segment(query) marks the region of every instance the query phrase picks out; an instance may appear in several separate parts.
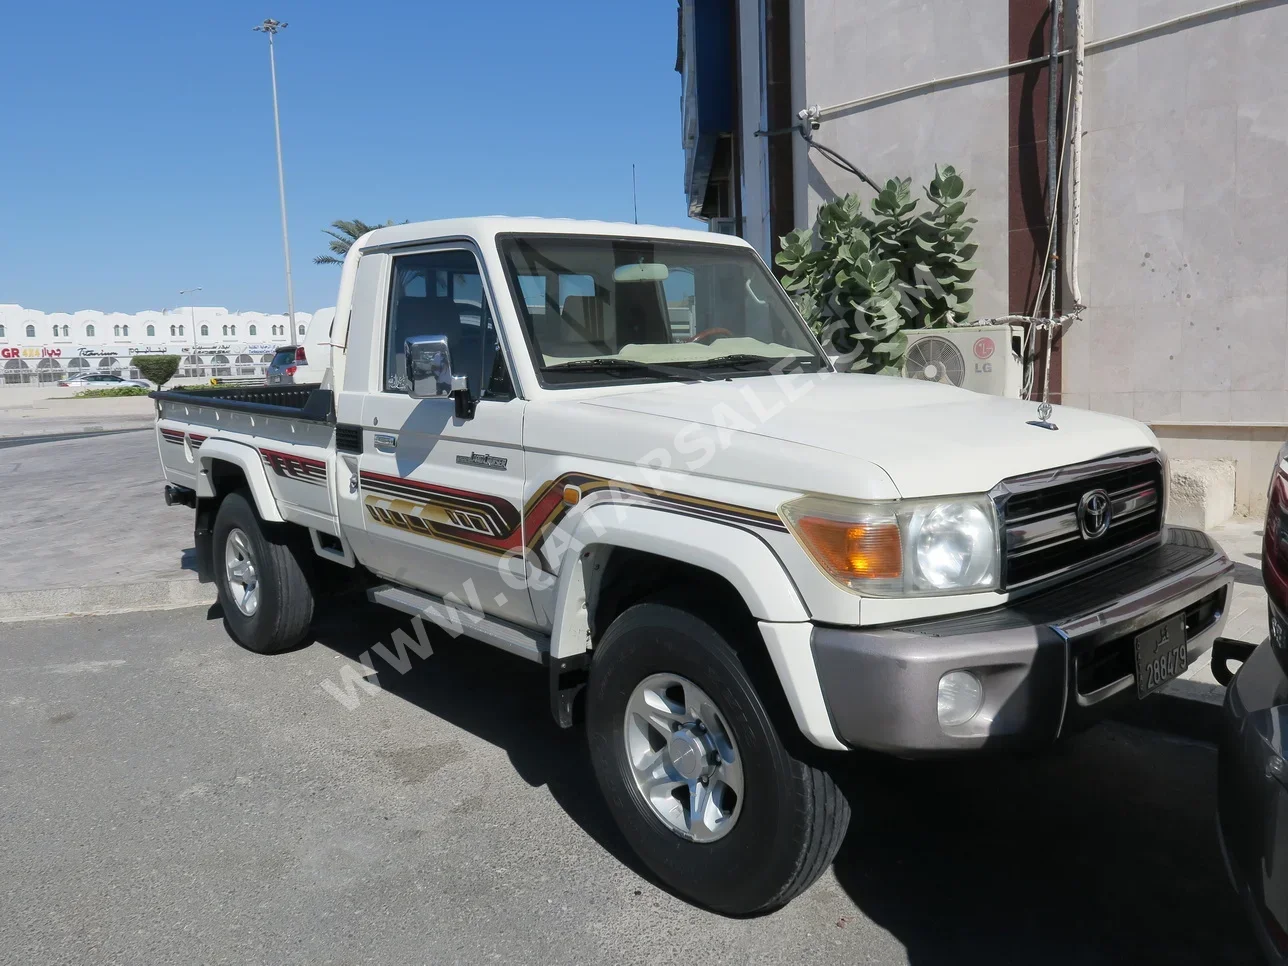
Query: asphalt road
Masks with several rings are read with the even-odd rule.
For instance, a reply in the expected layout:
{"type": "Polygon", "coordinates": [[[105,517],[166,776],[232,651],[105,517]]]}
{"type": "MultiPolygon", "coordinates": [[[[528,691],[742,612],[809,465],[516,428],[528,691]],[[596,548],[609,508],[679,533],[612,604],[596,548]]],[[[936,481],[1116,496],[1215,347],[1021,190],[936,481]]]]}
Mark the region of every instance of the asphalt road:
{"type": "Polygon", "coordinates": [[[164,484],[154,431],[147,429],[85,435],[74,433],[0,440],[0,504],[4,509],[0,530],[0,593],[171,580],[192,568],[192,511],[164,506],[164,484]]]}
{"type": "Polygon", "coordinates": [[[263,658],[238,649],[206,609],[2,625],[0,650],[0,961],[27,964],[78,962],[145,963],[837,963],[1252,964],[1257,955],[1226,883],[1213,833],[1215,757],[1211,747],[1104,724],[1043,756],[952,765],[856,760],[843,772],[857,815],[835,869],[790,907],[766,917],[730,920],[693,908],[649,882],[622,847],[597,796],[578,732],[561,732],[551,723],[540,669],[478,644],[435,638],[435,654],[404,675],[382,674],[383,691],[348,710],[321,686],[398,625],[398,616],[353,604],[323,622],[320,643],[288,654],[263,658]]]}

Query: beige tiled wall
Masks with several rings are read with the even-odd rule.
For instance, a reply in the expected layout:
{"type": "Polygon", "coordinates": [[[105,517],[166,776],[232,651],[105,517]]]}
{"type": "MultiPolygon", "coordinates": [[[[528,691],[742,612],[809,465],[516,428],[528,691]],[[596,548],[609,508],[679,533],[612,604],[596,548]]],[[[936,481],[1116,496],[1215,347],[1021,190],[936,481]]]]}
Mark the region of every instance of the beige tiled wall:
{"type": "MultiPolygon", "coordinates": [[[[1083,182],[1082,291],[1089,310],[1065,333],[1063,370],[1065,402],[1151,421],[1288,423],[1288,67],[1288,5],[1267,5],[1087,56],[1083,182]]],[[[1209,0],[1089,0],[1090,39],[1110,36],[1210,6],[1209,0]]]]}
{"type": "Polygon", "coordinates": [[[1162,425],[1152,426],[1163,449],[1172,459],[1233,459],[1236,465],[1235,494],[1236,512],[1260,517],[1265,511],[1267,489],[1275,463],[1275,458],[1285,438],[1280,427],[1237,427],[1162,425]]]}
{"type": "MultiPolygon", "coordinates": [[[[914,194],[926,205],[921,189],[932,178],[935,164],[955,165],[974,192],[969,213],[980,220],[974,238],[980,243],[974,305],[976,318],[1007,312],[1008,80],[1001,75],[990,79],[890,101],[823,123],[816,140],[841,152],[880,183],[894,176],[912,177],[914,194]]],[[[834,104],[949,75],[1007,63],[1009,0],[804,0],[804,92],[798,95],[801,106],[834,104]]],[[[851,175],[812,152],[808,158],[806,207],[811,217],[821,203],[846,192],[858,192],[865,202],[874,193],[851,175]]]]}

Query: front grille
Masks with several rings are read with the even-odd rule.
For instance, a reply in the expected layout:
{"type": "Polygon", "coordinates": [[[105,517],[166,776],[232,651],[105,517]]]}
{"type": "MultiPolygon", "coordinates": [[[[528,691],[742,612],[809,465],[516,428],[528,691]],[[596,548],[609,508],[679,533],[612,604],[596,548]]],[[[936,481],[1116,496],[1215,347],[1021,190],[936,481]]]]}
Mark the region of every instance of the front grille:
{"type": "Polygon", "coordinates": [[[1003,590],[1017,589],[1057,575],[1090,569],[1099,561],[1110,559],[1130,548],[1146,544],[1161,531],[1164,508],[1163,466],[1156,453],[1148,452],[1127,455],[1006,481],[994,493],[1004,534],[1003,590]],[[1102,536],[1089,536],[1083,528],[1078,506],[1085,495],[1101,489],[1109,496],[1110,522],[1102,536]]]}

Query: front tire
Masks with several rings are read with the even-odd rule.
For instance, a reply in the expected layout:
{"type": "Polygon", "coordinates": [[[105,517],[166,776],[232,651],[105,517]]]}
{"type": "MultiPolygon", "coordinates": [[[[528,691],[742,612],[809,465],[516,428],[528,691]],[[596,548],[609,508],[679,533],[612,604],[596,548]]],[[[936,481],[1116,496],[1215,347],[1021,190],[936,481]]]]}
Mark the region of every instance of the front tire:
{"type": "Polygon", "coordinates": [[[315,609],[308,558],[292,544],[286,527],[264,523],[243,491],[235,491],[224,498],[216,515],[212,541],[213,565],[220,602],[229,634],[243,647],[260,654],[278,653],[298,646],[307,632],[315,609]]]}
{"type": "Polygon", "coordinates": [[[669,887],[694,902],[720,912],[737,915],[766,912],[782,906],[811,885],[828,868],[844,838],[850,815],[848,803],[827,773],[794,757],[785,747],[731,642],[697,615],[667,604],[651,602],[632,606],[612,623],[597,646],[587,689],[587,728],[592,762],[604,797],[623,835],[648,868],[669,887]]]}

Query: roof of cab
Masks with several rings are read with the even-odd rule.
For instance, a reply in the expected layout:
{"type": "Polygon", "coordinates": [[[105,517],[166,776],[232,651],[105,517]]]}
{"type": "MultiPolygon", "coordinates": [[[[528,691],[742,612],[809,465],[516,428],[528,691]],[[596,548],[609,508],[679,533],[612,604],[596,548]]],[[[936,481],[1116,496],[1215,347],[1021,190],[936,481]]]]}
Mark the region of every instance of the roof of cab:
{"type": "Polygon", "coordinates": [[[471,238],[480,243],[490,242],[498,235],[515,233],[607,236],[623,238],[645,238],[721,244],[743,247],[751,247],[743,239],[733,236],[692,229],[585,220],[498,216],[483,216],[418,222],[379,228],[362,237],[357,244],[359,251],[450,238],[471,238]]]}

